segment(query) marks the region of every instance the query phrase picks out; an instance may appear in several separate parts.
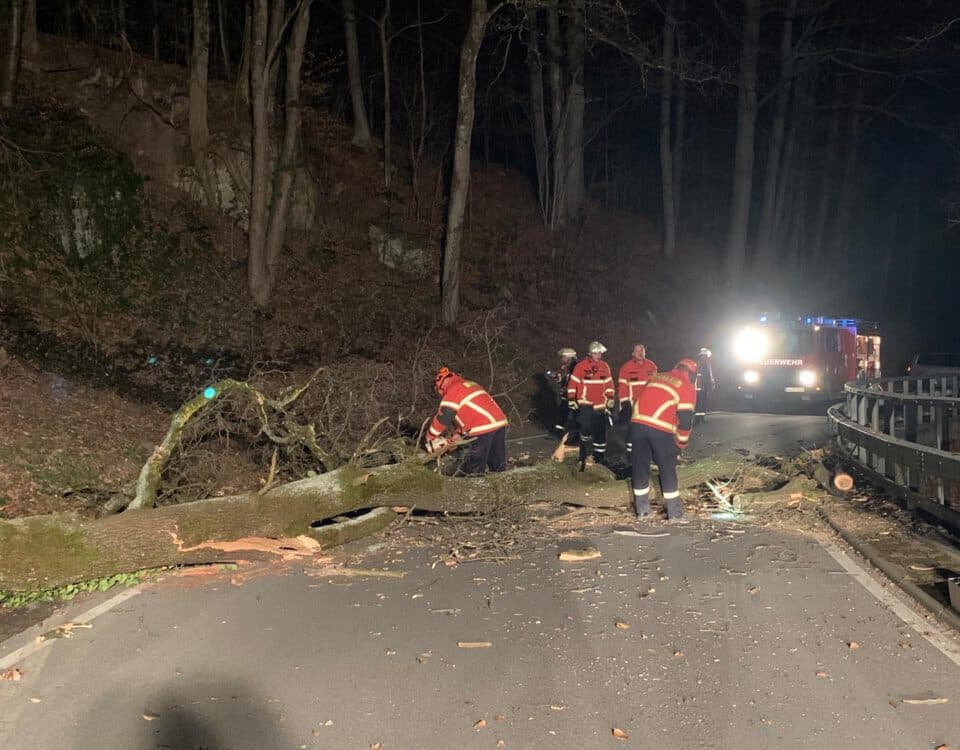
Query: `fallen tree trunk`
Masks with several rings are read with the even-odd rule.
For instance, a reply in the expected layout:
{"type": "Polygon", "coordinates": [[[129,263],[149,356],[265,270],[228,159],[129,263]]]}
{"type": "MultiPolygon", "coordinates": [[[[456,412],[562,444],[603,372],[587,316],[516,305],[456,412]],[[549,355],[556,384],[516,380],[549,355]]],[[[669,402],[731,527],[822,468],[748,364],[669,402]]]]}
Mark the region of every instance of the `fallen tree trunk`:
{"type": "MultiPolygon", "coordinates": [[[[366,471],[351,466],[274,488],[268,492],[218,498],[151,509],[132,510],[95,521],[70,514],[49,515],[0,522],[0,591],[18,591],[55,588],[66,584],[149,568],[237,559],[219,550],[197,546],[204,542],[237,540],[246,537],[289,537],[308,533],[329,547],[386,527],[391,517],[385,513],[373,513],[341,528],[334,524],[311,529],[313,523],[366,509],[407,504],[422,510],[452,513],[490,513],[509,504],[544,501],[603,507],[626,507],[631,496],[629,483],[617,480],[604,468],[578,473],[572,465],[551,463],[475,478],[444,478],[413,461],[366,471]]],[[[729,475],[744,459],[725,455],[681,466],[681,486],[690,487],[712,477],[729,475]]],[[[240,556],[256,559],[257,553],[240,556]]]]}

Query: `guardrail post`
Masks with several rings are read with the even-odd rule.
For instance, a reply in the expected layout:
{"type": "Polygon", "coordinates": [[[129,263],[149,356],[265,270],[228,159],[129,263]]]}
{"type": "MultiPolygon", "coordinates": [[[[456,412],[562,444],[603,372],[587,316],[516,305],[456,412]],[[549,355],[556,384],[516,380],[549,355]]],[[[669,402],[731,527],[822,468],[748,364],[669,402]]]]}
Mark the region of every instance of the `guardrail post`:
{"type": "MultiPolygon", "coordinates": [[[[882,434],[881,425],[881,403],[885,403],[879,398],[875,398],[873,401],[871,419],[871,426],[873,430],[879,434],[882,434]]],[[[874,452],[871,459],[873,467],[880,473],[885,475],[885,457],[874,452]]]]}
{"type": "MultiPolygon", "coordinates": [[[[856,420],[858,424],[865,426],[869,424],[868,417],[868,398],[863,394],[858,394],[858,415],[856,420]]],[[[866,448],[858,445],[857,450],[857,455],[859,462],[868,464],[868,453],[866,448]]]]}
{"type": "Polygon", "coordinates": [[[904,403],[904,440],[911,442],[917,442],[917,431],[919,407],[904,403]]]}

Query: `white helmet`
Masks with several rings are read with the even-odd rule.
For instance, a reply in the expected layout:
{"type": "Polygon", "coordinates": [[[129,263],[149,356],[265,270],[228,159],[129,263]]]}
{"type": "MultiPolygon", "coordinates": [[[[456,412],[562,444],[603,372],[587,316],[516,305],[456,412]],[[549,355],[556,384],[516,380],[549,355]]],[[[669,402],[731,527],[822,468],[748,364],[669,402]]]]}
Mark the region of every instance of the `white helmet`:
{"type": "Polygon", "coordinates": [[[588,350],[590,354],[597,353],[605,353],[607,350],[603,344],[598,341],[592,341],[589,345],[588,350]]]}
{"type": "Polygon", "coordinates": [[[565,347],[560,349],[557,353],[558,356],[563,357],[572,358],[576,358],[577,354],[575,350],[569,347],[565,347]]]}
{"type": "Polygon", "coordinates": [[[699,354],[703,356],[709,357],[713,356],[711,350],[703,346],[700,350],[699,354]]]}

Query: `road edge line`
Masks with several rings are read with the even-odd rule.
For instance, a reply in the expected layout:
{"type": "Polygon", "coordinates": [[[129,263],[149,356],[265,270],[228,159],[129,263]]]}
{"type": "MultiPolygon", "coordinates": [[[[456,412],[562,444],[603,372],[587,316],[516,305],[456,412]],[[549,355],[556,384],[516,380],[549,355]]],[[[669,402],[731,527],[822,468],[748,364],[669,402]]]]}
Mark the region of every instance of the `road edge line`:
{"type": "MultiPolygon", "coordinates": [[[[94,619],[142,592],[139,585],[121,592],[75,617],[70,620],[70,622],[85,624],[92,622],[94,619]]],[[[4,670],[12,667],[16,664],[34,654],[53,640],[47,639],[40,642],[35,639],[25,645],[0,658],[0,670],[4,670]]],[[[19,635],[28,632],[23,630],[19,635]]],[[[16,634],[10,638],[16,638],[16,634]]]]}
{"type": "Polygon", "coordinates": [[[888,607],[899,618],[956,665],[960,668],[960,646],[947,636],[935,631],[931,631],[929,623],[906,604],[883,586],[833,541],[820,539],[820,544],[850,575],[882,604],[888,607]]]}

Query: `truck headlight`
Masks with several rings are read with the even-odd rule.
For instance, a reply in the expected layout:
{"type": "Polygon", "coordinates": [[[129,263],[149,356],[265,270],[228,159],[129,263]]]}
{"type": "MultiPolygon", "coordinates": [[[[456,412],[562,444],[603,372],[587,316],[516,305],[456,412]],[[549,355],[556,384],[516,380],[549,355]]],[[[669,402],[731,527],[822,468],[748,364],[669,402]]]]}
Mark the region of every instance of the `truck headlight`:
{"type": "Polygon", "coordinates": [[[799,374],[798,379],[801,386],[808,387],[814,386],[817,382],[817,375],[814,371],[808,370],[802,370],[799,374]]]}
{"type": "Polygon", "coordinates": [[[748,328],[741,331],[736,337],[733,343],[733,349],[736,356],[743,362],[757,362],[765,356],[769,347],[769,340],[766,334],[756,329],[748,328]]]}
{"type": "Polygon", "coordinates": [[[743,373],[743,379],[745,383],[750,384],[756,384],[759,380],[759,373],[754,370],[748,370],[743,373]]]}

